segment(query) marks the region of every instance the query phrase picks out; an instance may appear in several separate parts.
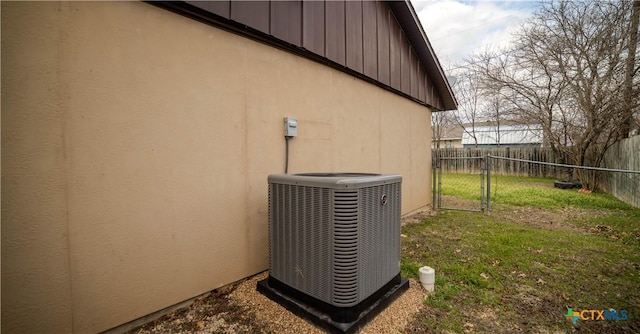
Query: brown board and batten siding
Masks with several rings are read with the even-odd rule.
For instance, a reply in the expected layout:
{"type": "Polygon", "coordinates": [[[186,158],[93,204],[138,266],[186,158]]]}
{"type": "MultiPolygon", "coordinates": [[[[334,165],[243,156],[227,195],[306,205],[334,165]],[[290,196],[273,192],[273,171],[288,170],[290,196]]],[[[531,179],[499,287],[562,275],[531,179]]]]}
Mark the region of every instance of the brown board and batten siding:
{"type": "Polygon", "coordinates": [[[182,2],[153,2],[151,3],[209,23],[302,55],[354,75],[437,110],[455,109],[456,103],[450,88],[416,16],[415,12],[408,1],[393,2],[373,1],[186,1],[182,2]]]}
{"type": "Polygon", "coordinates": [[[317,1],[313,1],[311,2],[304,3],[302,12],[303,12],[302,30],[303,34],[302,47],[320,56],[325,56],[325,7],[323,2],[317,1]]]}
{"type": "Polygon", "coordinates": [[[363,38],[363,23],[362,2],[358,1],[345,1],[346,35],[346,43],[347,67],[348,67],[360,73],[364,74],[363,65],[364,61],[363,38]]]}
{"type": "Polygon", "coordinates": [[[371,1],[364,1],[362,4],[362,27],[363,49],[363,63],[364,65],[363,74],[373,79],[379,80],[378,77],[378,62],[377,13],[376,7],[378,3],[371,1]]]}
{"type": "Polygon", "coordinates": [[[376,2],[375,10],[377,14],[377,39],[378,55],[377,59],[378,75],[378,81],[386,85],[391,85],[391,75],[390,73],[391,69],[390,40],[389,36],[390,32],[390,12],[385,10],[386,5],[380,2],[376,2]]]}

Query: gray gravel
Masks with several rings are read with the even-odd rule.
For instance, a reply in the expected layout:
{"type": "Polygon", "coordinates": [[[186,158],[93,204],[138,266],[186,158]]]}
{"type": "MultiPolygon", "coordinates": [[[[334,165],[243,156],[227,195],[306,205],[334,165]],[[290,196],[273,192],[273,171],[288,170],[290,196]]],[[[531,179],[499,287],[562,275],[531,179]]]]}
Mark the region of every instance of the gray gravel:
{"type": "MultiPolygon", "coordinates": [[[[281,306],[256,291],[255,286],[258,281],[267,277],[266,272],[253,277],[240,285],[235,291],[230,294],[229,298],[253,311],[260,322],[265,323],[269,330],[279,333],[323,333],[323,331],[291,313],[281,306]]],[[[390,305],[364,327],[359,333],[402,333],[409,322],[422,306],[426,293],[419,283],[409,279],[410,287],[390,305]]]]}

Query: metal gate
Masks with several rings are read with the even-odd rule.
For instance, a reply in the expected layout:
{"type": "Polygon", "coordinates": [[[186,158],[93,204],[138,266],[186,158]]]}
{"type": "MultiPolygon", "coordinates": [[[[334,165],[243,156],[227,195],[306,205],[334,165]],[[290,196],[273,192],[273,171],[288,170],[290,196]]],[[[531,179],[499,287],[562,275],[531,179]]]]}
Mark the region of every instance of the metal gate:
{"type": "Polygon", "coordinates": [[[483,212],[488,211],[489,206],[487,198],[490,176],[489,161],[488,157],[441,157],[437,155],[433,158],[432,167],[432,179],[433,201],[435,209],[461,210],[466,211],[483,212]],[[443,169],[445,169],[445,162],[466,163],[474,165],[478,171],[476,184],[478,185],[477,198],[464,200],[459,200],[453,201],[453,195],[450,199],[446,194],[443,202],[443,183],[447,181],[443,179],[443,169]]]}

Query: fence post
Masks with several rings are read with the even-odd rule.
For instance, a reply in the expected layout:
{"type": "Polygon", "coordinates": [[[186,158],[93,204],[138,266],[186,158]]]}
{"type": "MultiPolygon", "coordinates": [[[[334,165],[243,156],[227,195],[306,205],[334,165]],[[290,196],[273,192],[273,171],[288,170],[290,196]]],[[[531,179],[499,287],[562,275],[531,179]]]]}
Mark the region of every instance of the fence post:
{"type": "Polygon", "coordinates": [[[490,199],[491,197],[491,166],[490,157],[491,157],[488,153],[486,156],[486,160],[487,180],[487,185],[486,190],[487,188],[486,202],[487,210],[487,214],[490,215],[491,209],[490,199]]]}
{"type": "MultiPolygon", "coordinates": [[[[438,188],[437,189],[438,204],[438,209],[442,208],[441,207],[441,197],[442,189],[441,191],[442,183],[442,168],[438,168],[437,180],[437,184],[438,188]]],[[[440,161],[442,161],[441,158],[440,161]]]]}
{"type": "Polygon", "coordinates": [[[481,211],[484,212],[486,211],[485,204],[486,203],[485,198],[485,181],[486,163],[486,159],[483,166],[482,160],[478,163],[480,171],[480,187],[481,207],[481,211]]]}
{"type": "Polygon", "coordinates": [[[437,173],[436,175],[438,168],[438,152],[436,149],[436,151],[432,158],[432,209],[434,210],[436,209],[437,193],[437,173]]]}

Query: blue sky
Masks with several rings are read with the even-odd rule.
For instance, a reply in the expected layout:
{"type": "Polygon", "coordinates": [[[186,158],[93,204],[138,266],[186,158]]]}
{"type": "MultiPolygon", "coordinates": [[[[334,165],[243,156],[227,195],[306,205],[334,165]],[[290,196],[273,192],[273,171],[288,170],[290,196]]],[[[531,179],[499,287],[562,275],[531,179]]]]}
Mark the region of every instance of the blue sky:
{"type": "Polygon", "coordinates": [[[473,1],[451,0],[411,0],[421,22],[442,66],[446,69],[454,66],[466,57],[470,56],[473,52],[487,47],[493,48],[509,45],[511,32],[518,28],[524,20],[532,14],[539,5],[539,1],[491,1],[487,0],[473,1]]]}

